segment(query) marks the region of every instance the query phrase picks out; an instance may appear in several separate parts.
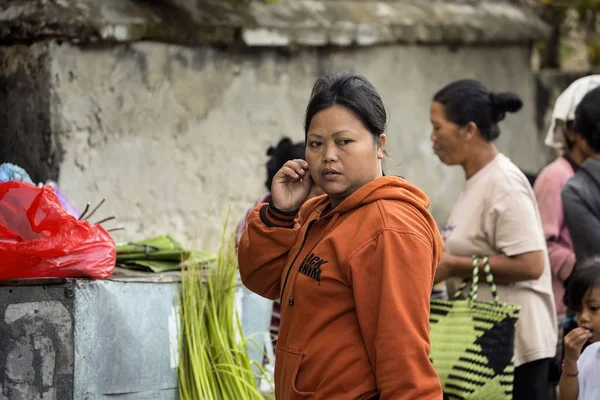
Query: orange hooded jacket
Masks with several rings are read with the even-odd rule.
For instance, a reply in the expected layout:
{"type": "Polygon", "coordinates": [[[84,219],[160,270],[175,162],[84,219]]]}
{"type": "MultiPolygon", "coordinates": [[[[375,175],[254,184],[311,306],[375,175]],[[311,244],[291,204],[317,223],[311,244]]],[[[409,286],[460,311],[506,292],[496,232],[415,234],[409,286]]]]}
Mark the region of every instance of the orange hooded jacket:
{"type": "Polygon", "coordinates": [[[352,194],[330,212],[324,212],[329,202],[326,195],[310,200],[303,206],[299,215],[279,212],[271,205],[261,204],[251,213],[239,246],[238,255],[242,281],[253,292],[271,299],[281,298],[281,326],[276,351],[275,388],[277,400],[327,400],[372,399],[379,395],[381,400],[442,400],[442,389],[437,375],[429,359],[429,307],[434,275],[443,251],[442,240],[434,220],[428,211],[429,201],[425,194],[405,180],[394,177],[382,177],[367,184],[352,194]]]}

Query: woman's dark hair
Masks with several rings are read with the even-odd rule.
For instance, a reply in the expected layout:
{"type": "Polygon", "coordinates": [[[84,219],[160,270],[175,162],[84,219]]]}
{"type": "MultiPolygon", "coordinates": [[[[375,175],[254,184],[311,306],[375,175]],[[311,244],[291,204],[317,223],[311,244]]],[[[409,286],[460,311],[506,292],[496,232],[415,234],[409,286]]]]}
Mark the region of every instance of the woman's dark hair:
{"type": "Polygon", "coordinates": [[[565,124],[566,129],[565,127],[563,134],[564,143],[567,150],[567,151],[571,151],[573,148],[574,144],[575,143],[570,140],[569,136],[569,132],[573,132],[574,124],[574,120],[567,120],[565,124]]]}
{"type": "Polygon", "coordinates": [[[387,114],[381,98],[371,83],[361,75],[347,72],[332,73],[317,80],[312,91],[305,115],[305,139],[312,120],[317,113],[335,105],[340,105],[353,112],[356,117],[360,120],[369,132],[373,135],[375,140],[379,141],[379,135],[385,133],[387,121],[387,114]]]}
{"type": "Polygon", "coordinates": [[[576,265],[574,272],[568,279],[565,294],[563,299],[568,308],[574,311],[579,311],[582,305],[583,299],[588,290],[598,287],[600,287],[600,256],[595,256],[576,265]]]}
{"type": "Polygon", "coordinates": [[[272,181],[275,175],[283,166],[287,161],[295,159],[305,159],[305,142],[293,143],[289,137],[283,137],[277,145],[276,147],[270,146],[266,153],[269,158],[266,165],[267,171],[267,180],[265,183],[269,192],[271,189],[272,181]]]}
{"type": "Polygon", "coordinates": [[[478,81],[465,79],[450,83],[435,94],[433,101],[444,105],[445,116],[448,120],[460,126],[464,126],[471,122],[475,123],[484,139],[489,142],[498,138],[500,134],[498,123],[504,119],[507,112],[516,112],[520,110],[523,104],[518,95],[510,92],[501,92],[495,93],[489,90],[478,81]]]}
{"type": "Polygon", "coordinates": [[[594,152],[600,152],[600,113],[597,111],[600,110],[600,87],[597,87],[586,94],[577,107],[575,113],[575,120],[573,130],[585,138],[587,142],[594,152]]]}

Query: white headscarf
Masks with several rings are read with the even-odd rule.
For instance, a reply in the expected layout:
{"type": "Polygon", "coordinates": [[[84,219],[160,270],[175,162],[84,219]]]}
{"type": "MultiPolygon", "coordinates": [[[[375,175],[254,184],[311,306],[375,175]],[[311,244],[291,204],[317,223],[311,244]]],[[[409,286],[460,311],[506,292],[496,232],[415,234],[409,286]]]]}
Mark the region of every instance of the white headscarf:
{"type": "Polygon", "coordinates": [[[575,81],[557,98],[553,111],[551,124],[547,135],[545,139],[545,144],[550,147],[557,149],[564,149],[564,142],[566,122],[575,120],[575,111],[581,100],[587,93],[600,85],[600,75],[591,75],[579,79],[575,81]],[[563,121],[564,123],[557,123],[557,120],[563,121]]]}

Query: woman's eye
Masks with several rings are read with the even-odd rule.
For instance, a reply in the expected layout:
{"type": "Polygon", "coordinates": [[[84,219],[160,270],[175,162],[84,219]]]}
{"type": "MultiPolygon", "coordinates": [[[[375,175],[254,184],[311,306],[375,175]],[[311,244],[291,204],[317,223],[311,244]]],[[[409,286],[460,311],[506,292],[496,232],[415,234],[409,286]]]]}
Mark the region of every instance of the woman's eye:
{"type": "Polygon", "coordinates": [[[342,139],[344,140],[340,140],[340,142],[342,145],[346,145],[352,143],[352,140],[346,139],[342,139]]]}
{"type": "Polygon", "coordinates": [[[319,147],[321,144],[321,142],[310,142],[310,146],[314,148],[319,147]]]}
{"type": "Polygon", "coordinates": [[[593,307],[590,307],[590,310],[593,312],[598,312],[596,311],[600,310],[600,307],[595,306],[591,306],[593,307]]]}

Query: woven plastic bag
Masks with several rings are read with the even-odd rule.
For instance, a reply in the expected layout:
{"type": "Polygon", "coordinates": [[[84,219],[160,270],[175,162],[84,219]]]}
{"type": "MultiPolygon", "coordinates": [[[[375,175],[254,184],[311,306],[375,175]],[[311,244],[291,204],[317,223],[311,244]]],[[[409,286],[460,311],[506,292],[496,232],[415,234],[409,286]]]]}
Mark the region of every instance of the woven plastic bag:
{"type": "Polygon", "coordinates": [[[473,277],[463,282],[451,300],[431,300],[430,326],[431,350],[430,358],[440,378],[444,392],[444,399],[465,399],[508,400],[512,399],[514,371],[514,350],[515,328],[520,312],[520,306],[500,302],[487,257],[480,258],[473,256],[473,277]],[[486,277],[495,301],[490,302],[477,300],[480,260],[483,266],[486,277]],[[461,296],[471,283],[468,297],[461,296]]]}
{"type": "Polygon", "coordinates": [[[115,244],[110,234],[99,225],[93,225],[86,221],[79,221],[63,209],[52,187],[46,185],[40,188],[22,181],[9,181],[0,184],[0,280],[13,279],[49,277],[67,278],[84,277],[98,279],[107,278],[113,272],[116,256],[115,244]]]}

